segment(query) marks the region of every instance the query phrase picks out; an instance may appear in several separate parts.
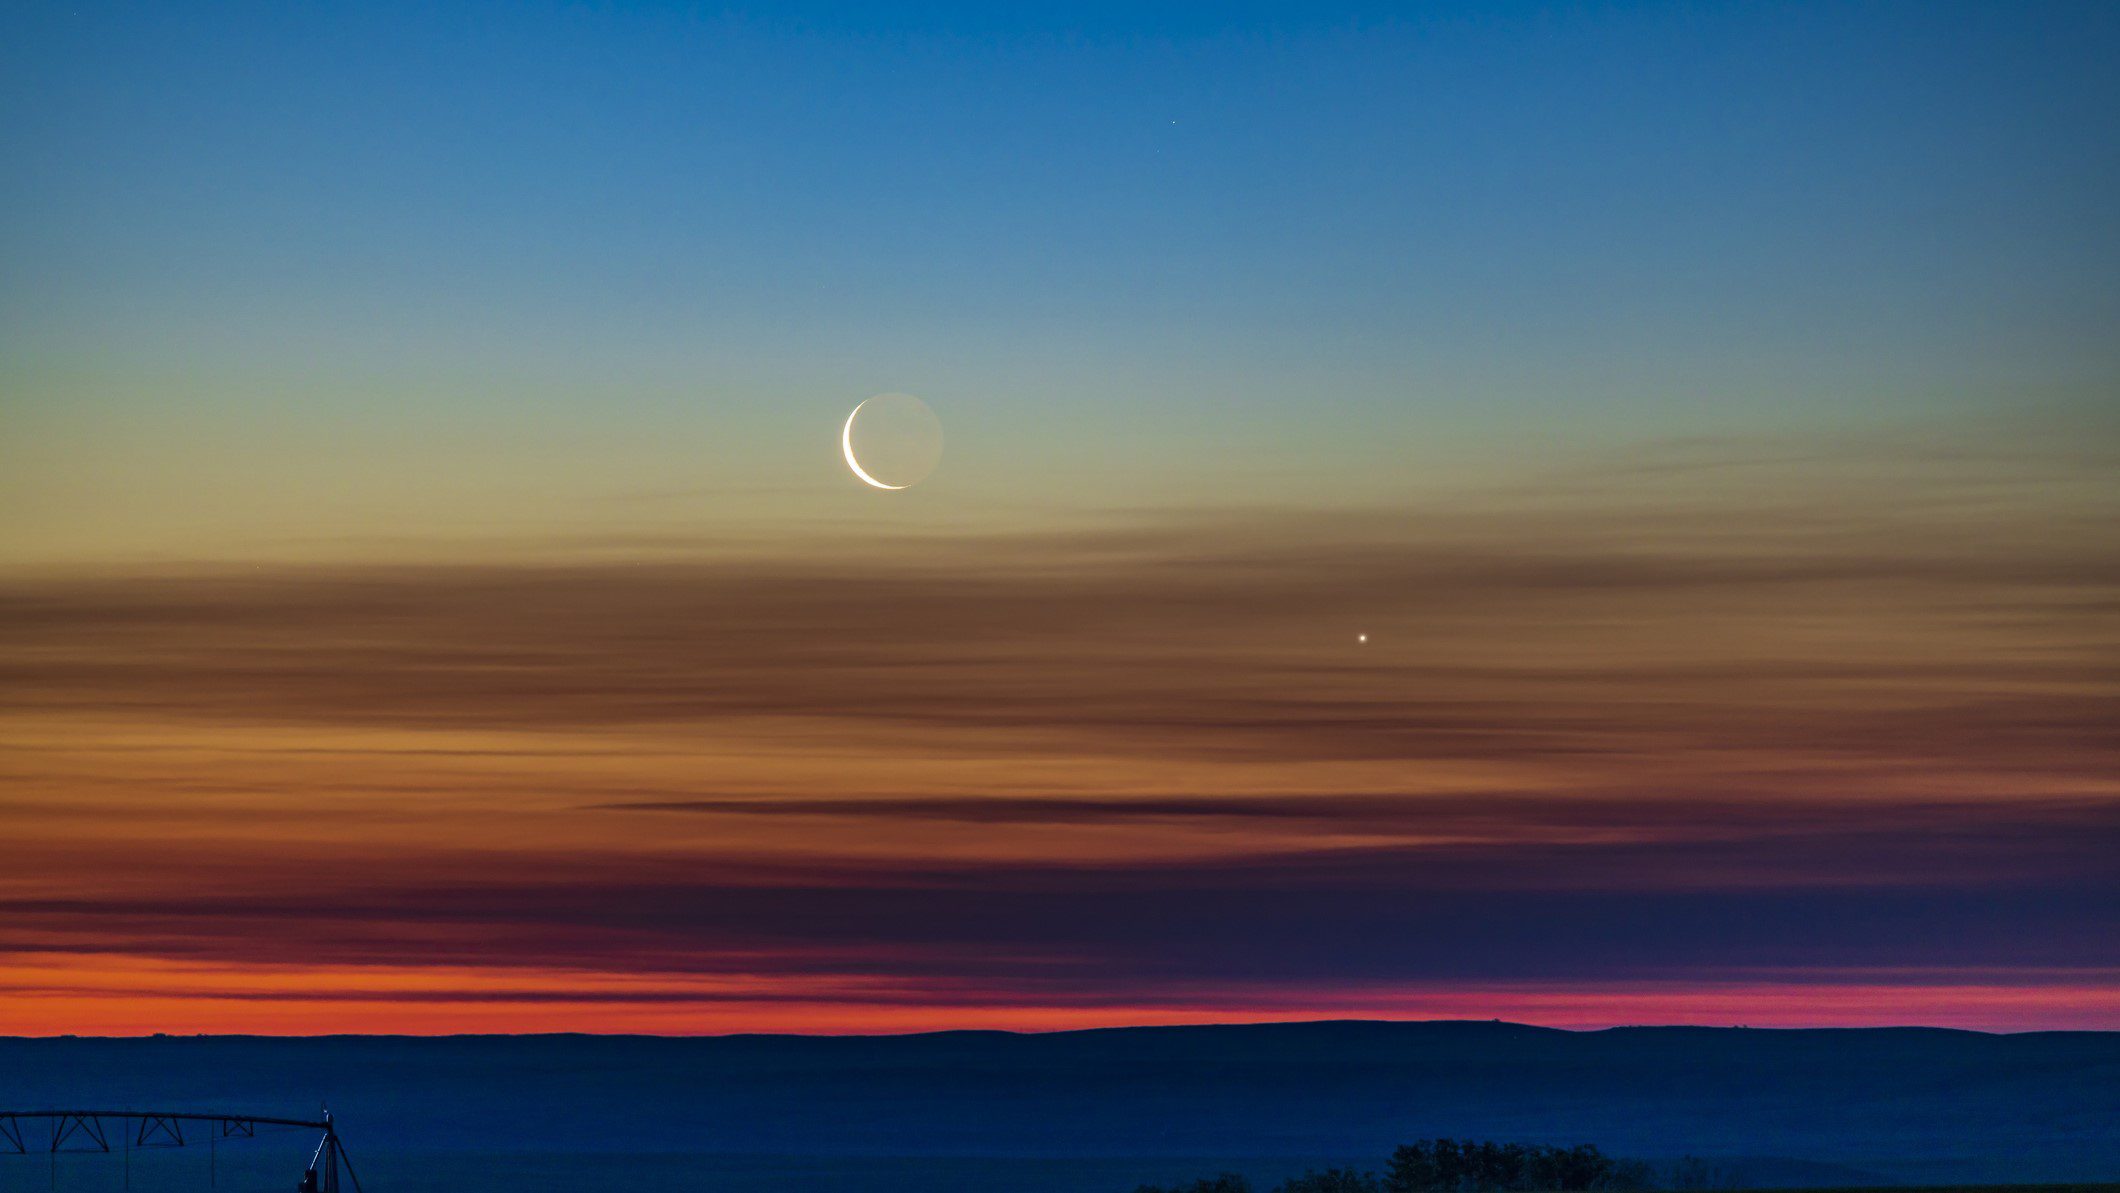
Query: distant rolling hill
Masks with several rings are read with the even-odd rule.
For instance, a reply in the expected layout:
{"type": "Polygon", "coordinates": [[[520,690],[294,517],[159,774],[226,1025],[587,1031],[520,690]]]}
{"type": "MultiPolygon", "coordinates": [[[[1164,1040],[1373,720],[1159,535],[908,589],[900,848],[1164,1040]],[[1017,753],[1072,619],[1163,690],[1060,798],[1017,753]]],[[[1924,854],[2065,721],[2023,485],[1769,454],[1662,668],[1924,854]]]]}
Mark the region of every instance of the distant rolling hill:
{"type": "Polygon", "coordinates": [[[1611,1153],[1656,1158],[1689,1153],[1739,1162],[1755,1182],[1813,1183],[2120,1180],[2120,1033],[1989,1034],[1916,1028],[1788,1031],[1665,1027],[1572,1032],[1493,1022],[1326,1022],[1298,1024],[1143,1028],[1028,1035],[962,1032],[890,1037],[208,1037],[0,1039],[0,1110],[55,1104],[300,1111],[331,1104],[355,1153],[381,1169],[440,1170],[468,1155],[534,1155],[548,1168],[684,1153],[752,1158],[716,1170],[767,1173],[751,1184],[741,1174],[703,1187],[774,1187],[776,1163],[826,1173],[803,1188],[992,1187],[997,1158],[1039,1157],[1014,1188],[1130,1190],[1134,1181],[1205,1163],[1264,1173],[1330,1160],[1378,1164],[1396,1142],[1433,1134],[1598,1145],[1611,1153]]]}

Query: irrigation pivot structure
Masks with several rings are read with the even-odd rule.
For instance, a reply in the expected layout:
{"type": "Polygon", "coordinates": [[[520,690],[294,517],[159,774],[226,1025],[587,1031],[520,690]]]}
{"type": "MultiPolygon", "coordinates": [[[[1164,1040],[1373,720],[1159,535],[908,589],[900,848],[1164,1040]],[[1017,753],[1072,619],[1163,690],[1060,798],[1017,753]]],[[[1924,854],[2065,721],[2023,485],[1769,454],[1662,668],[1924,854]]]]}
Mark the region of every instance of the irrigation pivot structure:
{"type": "Polygon", "coordinates": [[[185,1147],[204,1142],[209,1150],[209,1184],[218,1183],[217,1151],[220,1140],[254,1138],[260,1126],[320,1130],[320,1139],[296,1188],[301,1193],[361,1193],[361,1186],[339,1140],[330,1111],[315,1120],[212,1113],[133,1110],[38,1110],[30,1111],[0,1111],[0,1155],[29,1155],[42,1150],[50,1155],[55,1186],[59,1153],[120,1151],[126,1160],[125,1181],[130,1188],[130,1153],[136,1149],[185,1147]]]}

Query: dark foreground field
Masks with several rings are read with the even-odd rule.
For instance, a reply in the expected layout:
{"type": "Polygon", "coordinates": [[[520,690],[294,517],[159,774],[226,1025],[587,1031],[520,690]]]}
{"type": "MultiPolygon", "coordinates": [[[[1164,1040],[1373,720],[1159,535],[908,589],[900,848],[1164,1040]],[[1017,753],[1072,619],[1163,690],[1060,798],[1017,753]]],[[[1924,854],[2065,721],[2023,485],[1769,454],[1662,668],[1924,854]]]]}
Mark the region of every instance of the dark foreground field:
{"type": "MultiPolygon", "coordinates": [[[[1959,1186],[2120,1178],[2120,1033],[1987,1034],[1919,1029],[1813,1031],[1665,1028],[1567,1032],[1497,1023],[1320,1023],[1014,1035],[986,1032],[897,1037],[605,1037],[0,1039],[0,1110],[83,1105],[306,1115],[329,1103],[370,1191],[609,1190],[1114,1193],[1234,1170],[1262,1189],[1311,1167],[1381,1168],[1395,1144],[1427,1136],[1595,1144],[1611,1154],[1662,1161],[1698,1154],[1752,1187],[1959,1186]]],[[[219,1189],[285,1188],[305,1140],[271,1137],[219,1149],[219,1189]]],[[[206,1155],[193,1148],[134,1158],[134,1189],[205,1188],[206,1155]]],[[[119,1189],[117,1157],[61,1157],[60,1189],[119,1189]]],[[[0,1191],[50,1188],[49,1157],[0,1155],[0,1191]]]]}
{"type": "MultiPolygon", "coordinates": [[[[445,1152],[385,1154],[370,1158],[359,1171],[367,1193],[889,1193],[1130,1193],[1140,1182],[1174,1182],[1208,1171],[1238,1171],[1261,1190],[1307,1167],[1302,1161],[1254,1159],[1236,1164],[1205,1158],[1082,1160],[918,1157],[829,1159],[778,1156],[648,1155],[601,1156],[445,1152]]],[[[209,1186],[205,1164],[135,1157],[131,1187],[134,1193],[290,1193],[289,1155],[223,1158],[218,1182],[209,1186]]],[[[57,1187],[63,1193],[117,1193],[125,1187],[119,1167],[102,1158],[74,1157],[62,1160],[57,1187]]],[[[2120,1182],[2030,1185],[1893,1186],[1892,1193],[2120,1193],[2120,1182]]],[[[6,1157],[0,1165],[0,1192],[50,1193],[48,1157],[6,1157]]],[[[1872,1193],[1877,1187],[1810,1187],[1804,1193],[1872,1193]]]]}

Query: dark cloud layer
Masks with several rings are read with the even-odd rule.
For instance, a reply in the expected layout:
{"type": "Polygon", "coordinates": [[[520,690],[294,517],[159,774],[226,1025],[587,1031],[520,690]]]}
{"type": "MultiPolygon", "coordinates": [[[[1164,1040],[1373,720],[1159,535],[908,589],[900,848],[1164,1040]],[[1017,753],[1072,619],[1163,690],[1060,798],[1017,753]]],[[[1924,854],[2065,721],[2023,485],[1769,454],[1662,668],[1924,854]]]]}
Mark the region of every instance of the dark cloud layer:
{"type": "Polygon", "coordinates": [[[19,947],[52,933],[152,957],[252,964],[295,956],[314,964],[399,964],[412,947],[425,963],[477,966],[550,965],[595,972],[812,974],[970,983],[990,992],[1014,987],[1139,996],[1160,984],[1388,982],[1551,979],[1614,980],[1756,970],[1993,972],[2027,970],[2105,972],[2120,914],[2120,803],[1995,816],[1954,814],[1853,833],[1816,830],[1779,839],[1673,840],[1611,844],[1384,846],[1183,862],[912,865],[825,859],[777,867],[708,858],[577,858],[534,865],[452,854],[414,864],[313,866],[308,884],[195,895],[4,899],[0,944],[19,947]]]}

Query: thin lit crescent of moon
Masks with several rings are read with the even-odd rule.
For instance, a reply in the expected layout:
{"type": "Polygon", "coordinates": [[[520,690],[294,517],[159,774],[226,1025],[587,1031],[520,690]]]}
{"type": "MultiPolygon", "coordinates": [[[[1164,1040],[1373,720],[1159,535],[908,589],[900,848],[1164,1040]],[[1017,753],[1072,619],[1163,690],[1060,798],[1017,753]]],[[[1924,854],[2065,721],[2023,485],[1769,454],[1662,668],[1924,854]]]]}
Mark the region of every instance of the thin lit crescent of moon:
{"type": "Polygon", "coordinates": [[[857,459],[851,443],[851,429],[861,408],[867,404],[866,399],[857,405],[846,421],[842,433],[842,444],[844,456],[851,470],[864,482],[877,488],[887,490],[900,490],[908,486],[887,484],[873,477],[862,468],[857,459]]]}

